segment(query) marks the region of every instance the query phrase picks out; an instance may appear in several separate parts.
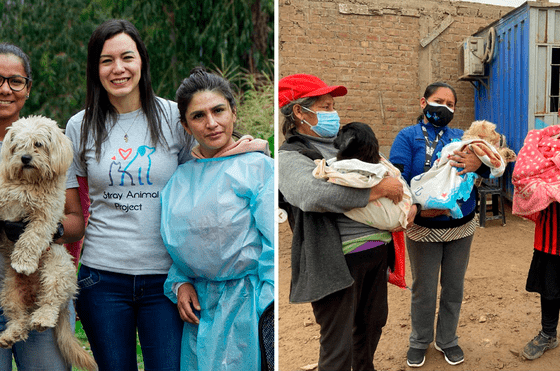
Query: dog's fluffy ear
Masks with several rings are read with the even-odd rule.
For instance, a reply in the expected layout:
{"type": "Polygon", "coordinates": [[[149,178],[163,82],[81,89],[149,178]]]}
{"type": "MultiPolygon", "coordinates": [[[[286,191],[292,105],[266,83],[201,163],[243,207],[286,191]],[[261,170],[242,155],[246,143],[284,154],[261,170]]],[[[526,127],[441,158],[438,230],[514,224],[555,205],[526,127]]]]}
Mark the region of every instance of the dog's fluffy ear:
{"type": "Polygon", "coordinates": [[[57,122],[49,118],[42,116],[29,116],[27,119],[29,125],[33,125],[38,130],[44,133],[44,137],[49,141],[48,148],[50,168],[53,173],[57,175],[65,175],[73,160],[73,155],[72,144],[69,138],[65,135],[63,130],[58,126],[57,122]]]}
{"type": "Polygon", "coordinates": [[[0,174],[8,174],[7,167],[9,166],[10,160],[9,162],[10,153],[12,150],[12,134],[11,130],[8,130],[2,142],[2,146],[0,150],[0,174]]]}
{"type": "Polygon", "coordinates": [[[348,134],[341,136],[336,139],[339,141],[335,141],[335,148],[339,149],[341,152],[345,152],[351,145],[352,143],[356,138],[356,136],[352,133],[348,133],[348,134]],[[337,139],[341,138],[340,139],[340,140],[337,139]]]}
{"type": "Polygon", "coordinates": [[[56,174],[65,174],[70,166],[73,160],[73,153],[72,144],[70,140],[64,133],[62,129],[58,127],[55,122],[56,127],[53,127],[51,134],[51,145],[49,149],[51,158],[51,166],[53,170],[56,174]]]}
{"type": "Polygon", "coordinates": [[[462,139],[474,139],[478,138],[488,140],[492,135],[492,134],[496,135],[496,125],[486,120],[481,120],[472,122],[468,130],[465,131],[462,139]]]}
{"type": "MultiPolygon", "coordinates": [[[[2,146],[0,152],[0,156],[2,160],[6,160],[9,156],[10,150],[11,152],[12,142],[12,131],[8,130],[6,133],[4,138],[2,142],[2,146]]],[[[6,161],[1,161],[4,162],[6,161]]]]}

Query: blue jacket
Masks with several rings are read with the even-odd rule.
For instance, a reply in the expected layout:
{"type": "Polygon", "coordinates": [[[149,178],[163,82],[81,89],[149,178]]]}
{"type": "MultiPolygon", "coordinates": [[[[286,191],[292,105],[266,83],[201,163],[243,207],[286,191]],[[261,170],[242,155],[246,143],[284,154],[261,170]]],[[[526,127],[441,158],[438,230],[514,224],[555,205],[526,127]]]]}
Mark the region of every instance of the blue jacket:
{"type": "MultiPolygon", "coordinates": [[[[443,130],[443,134],[437,145],[433,159],[435,161],[444,146],[450,143],[455,139],[460,139],[463,134],[463,130],[455,128],[444,127],[444,128],[435,127],[430,123],[426,124],[420,120],[416,125],[410,126],[403,129],[397,134],[390,151],[390,162],[400,169],[405,180],[409,184],[413,177],[424,172],[424,167],[426,147],[422,126],[426,127],[430,142],[433,142],[440,130],[443,130]]],[[[417,216],[415,220],[415,224],[426,227],[436,228],[440,229],[456,227],[465,224],[474,218],[476,203],[476,188],[473,188],[469,199],[460,206],[464,217],[460,219],[453,219],[447,216],[440,216],[433,218],[424,218],[417,216]]],[[[488,172],[488,168],[484,166],[477,171],[478,174],[483,176],[488,172]]]]}

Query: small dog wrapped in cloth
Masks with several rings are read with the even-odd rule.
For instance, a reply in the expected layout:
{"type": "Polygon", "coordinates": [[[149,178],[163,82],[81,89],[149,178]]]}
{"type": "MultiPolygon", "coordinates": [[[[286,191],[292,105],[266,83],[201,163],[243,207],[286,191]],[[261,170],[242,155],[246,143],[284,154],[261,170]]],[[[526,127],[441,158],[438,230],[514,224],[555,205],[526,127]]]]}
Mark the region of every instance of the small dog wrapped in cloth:
{"type": "Polygon", "coordinates": [[[72,144],[54,120],[39,116],[31,116],[15,121],[6,133],[0,153],[0,220],[4,222],[22,222],[27,225],[15,243],[9,239],[4,230],[0,231],[0,252],[4,260],[5,277],[0,295],[0,304],[8,321],[6,328],[0,335],[0,347],[9,348],[16,342],[26,340],[30,330],[40,331],[53,327],[59,349],[67,362],[79,368],[97,371],[97,365],[93,357],[83,349],[73,334],[69,319],[68,305],[77,293],[76,272],[71,256],[63,245],[53,243],[53,237],[64,217],[67,171],[72,161],[72,144]]]}
{"type": "Polygon", "coordinates": [[[423,209],[436,209],[449,210],[452,218],[462,218],[463,216],[459,203],[469,198],[478,175],[474,173],[469,173],[462,175],[458,175],[458,169],[450,164],[450,160],[455,150],[469,150],[476,154],[483,163],[490,168],[491,178],[496,178],[503,175],[507,163],[515,161],[516,157],[515,152],[506,147],[504,136],[496,132],[496,125],[485,120],[473,122],[460,141],[453,142],[444,146],[439,157],[428,171],[418,175],[411,179],[411,189],[415,202],[420,204],[423,209]]]}
{"type": "Polygon", "coordinates": [[[378,184],[385,177],[389,176],[398,178],[403,185],[404,195],[402,201],[397,204],[387,198],[383,198],[370,202],[366,207],[353,209],[343,214],[356,221],[383,230],[392,230],[398,227],[407,228],[407,216],[412,204],[411,194],[406,183],[400,176],[400,171],[395,167],[379,153],[379,144],[372,129],[366,124],[358,122],[353,122],[342,126],[333,144],[338,150],[337,157],[329,160],[321,159],[314,159],[317,166],[313,172],[314,177],[327,180],[332,183],[355,188],[371,188],[378,184]]]}
{"type": "MultiPolygon", "coordinates": [[[[399,203],[395,204],[388,197],[369,202],[366,207],[353,209],[343,214],[357,222],[382,230],[392,231],[396,228],[406,228],[408,223],[407,218],[412,205],[412,196],[406,183],[400,175],[400,171],[380,154],[378,141],[372,129],[366,123],[353,122],[342,126],[333,144],[338,151],[336,158],[327,160],[320,158],[313,158],[317,166],[313,172],[314,177],[326,180],[335,184],[357,188],[369,188],[373,187],[386,177],[395,177],[402,183],[404,193],[403,198],[399,203]]],[[[405,250],[404,231],[390,233],[394,248],[389,253],[389,269],[388,282],[402,288],[406,288],[405,273],[405,250]]],[[[343,252],[347,251],[349,245],[345,243],[343,247],[343,252]]]]}

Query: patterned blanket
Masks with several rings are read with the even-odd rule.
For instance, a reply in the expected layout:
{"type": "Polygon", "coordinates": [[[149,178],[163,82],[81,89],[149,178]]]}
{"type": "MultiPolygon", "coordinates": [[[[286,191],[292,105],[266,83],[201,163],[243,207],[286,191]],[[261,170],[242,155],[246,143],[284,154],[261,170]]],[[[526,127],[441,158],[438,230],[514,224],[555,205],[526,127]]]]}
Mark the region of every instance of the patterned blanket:
{"type": "Polygon", "coordinates": [[[512,177],[512,182],[514,186],[514,191],[512,213],[533,221],[537,220],[540,211],[544,210],[551,202],[560,202],[560,142],[559,138],[560,132],[560,126],[550,126],[543,129],[530,131],[525,139],[524,144],[519,153],[512,177]]]}
{"type": "Polygon", "coordinates": [[[501,177],[507,164],[495,148],[486,141],[479,139],[471,139],[450,143],[443,148],[439,157],[428,171],[418,175],[411,179],[411,190],[415,203],[419,203],[423,209],[434,209],[449,210],[451,217],[457,219],[463,217],[459,202],[468,200],[472,191],[477,174],[473,173],[458,175],[459,170],[449,164],[455,150],[465,150],[467,147],[475,153],[483,163],[491,169],[491,177],[501,177]]]}

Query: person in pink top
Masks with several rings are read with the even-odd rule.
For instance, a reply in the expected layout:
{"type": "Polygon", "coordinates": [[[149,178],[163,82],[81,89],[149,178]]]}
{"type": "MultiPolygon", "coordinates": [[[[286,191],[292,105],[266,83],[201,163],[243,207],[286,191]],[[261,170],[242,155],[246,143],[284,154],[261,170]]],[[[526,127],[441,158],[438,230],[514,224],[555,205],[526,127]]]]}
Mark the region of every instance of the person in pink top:
{"type": "Polygon", "coordinates": [[[560,162],[558,156],[560,149],[560,126],[552,126],[539,130],[533,130],[528,133],[523,146],[519,153],[518,158],[512,177],[514,192],[512,213],[535,222],[534,252],[528,275],[526,286],[526,291],[539,293],[541,298],[541,329],[535,337],[527,343],[522,352],[523,357],[530,360],[538,358],[546,351],[558,347],[557,331],[560,309],[560,241],[558,235],[560,208],[560,162]]]}

